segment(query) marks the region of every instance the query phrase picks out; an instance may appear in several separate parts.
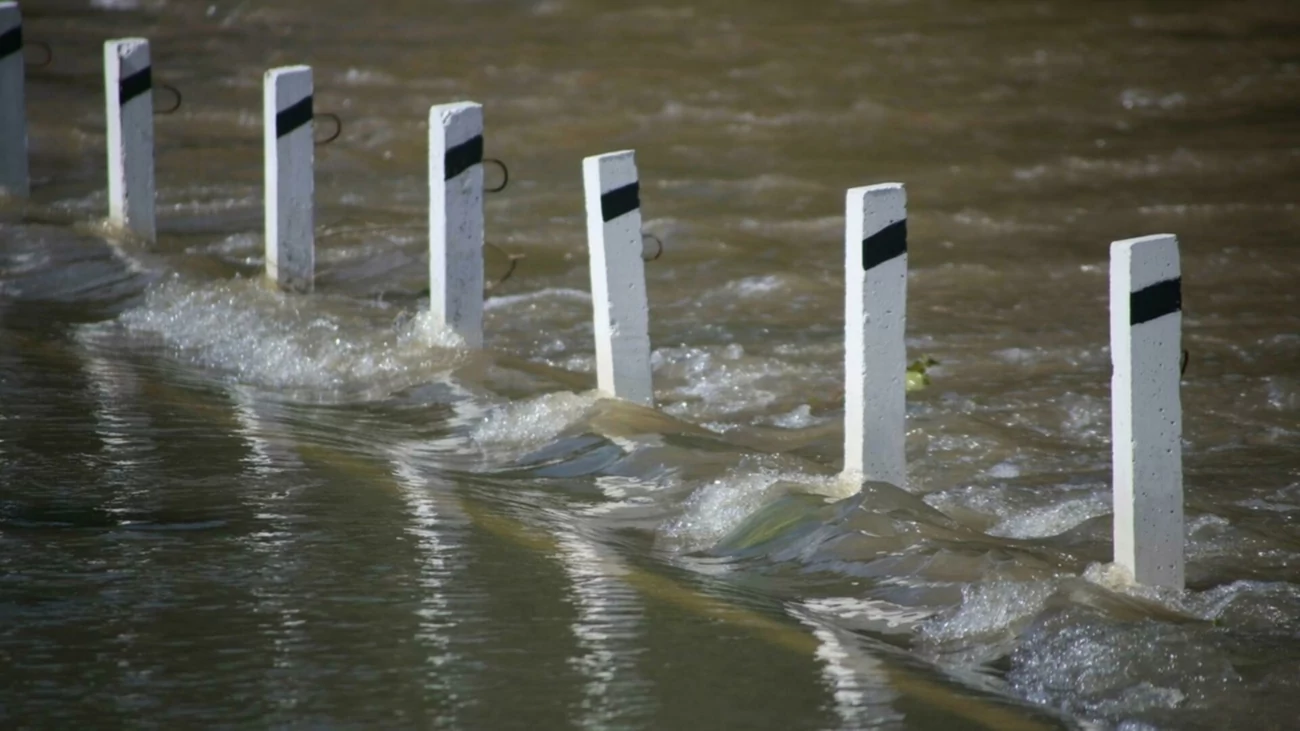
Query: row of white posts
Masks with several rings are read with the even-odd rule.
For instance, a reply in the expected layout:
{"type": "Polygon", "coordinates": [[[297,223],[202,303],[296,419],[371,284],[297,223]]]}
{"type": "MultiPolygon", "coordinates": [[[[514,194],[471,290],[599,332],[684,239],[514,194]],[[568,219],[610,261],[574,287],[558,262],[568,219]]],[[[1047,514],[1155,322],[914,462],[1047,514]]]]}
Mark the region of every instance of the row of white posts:
{"type": "MultiPolygon", "coordinates": [[[[1111,247],[1112,442],[1115,558],[1140,584],[1183,586],[1183,543],[1180,380],[1181,299],[1178,248],[1175,236],[1161,235],[1115,242],[1111,247]]],[[[845,477],[906,485],[905,424],[907,241],[906,195],[900,183],[854,188],[847,192],[845,246],[845,477]]],[[[583,168],[599,391],[649,407],[653,403],[638,173],[631,150],[585,158],[583,168]]],[[[429,119],[429,185],[430,307],[437,324],[457,332],[471,348],[483,346],[483,113],[480,104],[462,102],[431,107],[429,119]]],[[[270,70],[265,77],[264,98],[266,275],[287,290],[310,291],[313,279],[313,87],[310,67],[297,66],[270,70]]],[[[107,41],[105,71],[108,122],[110,219],[145,239],[154,239],[153,135],[149,48],[143,39],[107,41]]],[[[21,31],[14,2],[0,7],[0,87],[5,95],[0,109],[3,185],[22,195],[27,189],[21,89],[21,31]]]]}
{"type": "MultiPolygon", "coordinates": [[[[282,287],[294,291],[311,291],[314,277],[314,194],[313,85],[311,69],[305,65],[268,70],[264,83],[265,219],[266,273],[282,287]]],[[[149,243],[157,239],[156,220],[152,65],[148,40],[130,38],[107,41],[104,46],[104,69],[109,223],[149,243]]],[[[0,189],[17,197],[30,193],[24,89],[24,70],[21,16],[16,2],[0,2],[0,189]]]]}
{"type": "MultiPolygon", "coordinates": [[[[1180,588],[1184,586],[1184,528],[1182,475],[1181,354],[1181,276],[1177,238],[1167,234],[1112,242],[1110,262],[1110,346],[1112,361],[1112,426],[1113,536],[1115,561],[1142,584],[1180,588]]],[[[845,429],[844,468],[846,476],[905,485],[905,344],[907,259],[906,200],[902,184],[885,184],[848,190],[846,208],[845,271],[845,429]]]]}

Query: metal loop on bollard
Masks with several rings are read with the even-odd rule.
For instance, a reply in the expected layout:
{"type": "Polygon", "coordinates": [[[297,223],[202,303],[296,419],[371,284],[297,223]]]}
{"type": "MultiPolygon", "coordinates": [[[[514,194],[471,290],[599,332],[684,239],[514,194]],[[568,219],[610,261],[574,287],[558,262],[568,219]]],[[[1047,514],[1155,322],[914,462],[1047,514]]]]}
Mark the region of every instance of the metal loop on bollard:
{"type": "Polygon", "coordinates": [[[154,113],[160,115],[169,115],[174,113],[181,107],[183,99],[181,92],[175,87],[171,85],[163,83],[159,83],[157,88],[165,89],[171,92],[175,97],[175,102],[170,108],[164,109],[159,109],[155,108],[154,113]]]}
{"type": "Polygon", "coordinates": [[[503,176],[502,182],[497,187],[485,188],[485,192],[492,193],[500,192],[507,187],[509,180],[509,172],[507,167],[503,161],[493,158],[484,158],[483,163],[494,163],[501,168],[503,176]]]}
{"type": "Polygon", "coordinates": [[[491,291],[511,278],[517,267],[518,260],[524,258],[525,254],[510,254],[500,247],[490,242],[485,241],[483,246],[492,248],[507,258],[509,265],[505,274],[495,281],[487,284],[485,288],[487,291],[491,291]]]}
{"type": "Polygon", "coordinates": [[[648,262],[655,261],[661,257],[664,251],[664,247],[663,243],[655,234],[643,233],[643,245],[642,260],[648,262]],[[645,239],[650,239],[656,242],[658,248],[653,257],[645,258],[644,241],[645,239]]]}
{"type": "Polygon", "coordinates": [[[51,64],[53,59],[53,53],[52,48],[48,43],[41,41],[26,41],[24,45],[29,46],[44,48],[45,58],[39,63],[28,63],[27,65],[33,69],[45,68],[51,64]]]}
{"type": "Polygon", "coordinates": [[[336,125],[336,129],[332,135],[322,140],[315,141],[315,146],[324,146],[330,144],[341,136],[342,128],[342,123],[341,119],[337,114],[326,112],[315,114],[316,117],[325,117],[332,118],[336,125]]]}

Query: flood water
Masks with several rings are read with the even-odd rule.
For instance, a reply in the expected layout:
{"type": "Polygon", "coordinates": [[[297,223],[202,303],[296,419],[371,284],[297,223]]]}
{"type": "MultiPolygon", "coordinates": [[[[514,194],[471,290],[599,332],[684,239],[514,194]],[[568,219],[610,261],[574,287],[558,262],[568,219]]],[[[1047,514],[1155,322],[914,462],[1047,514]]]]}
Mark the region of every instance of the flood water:
{"type": "Polygon", "coordinates": [[[1300,5],[1285,1],[876,0],[828,2],[599,3],[593,1],[27,0],[28,63],[51,62],[27,73],[33,197],[0,199],[0,724],[7,728],[81,727],[1158,729],[1293,728],[1300,711],[1300,86],[1300,5]],[[1169,232],[1180,238],[1188,366],[1183,385],[1188,590],[1129,588],[1111,572],[1107,249],[1114,239],[1169,232]],[[909,394],[907,489],[837,482],[841,453],[844,189],[888,180],[906,183],[910,219],[909,358],[934,357],[929,388],[909,394]],[[580,159],[635,148],[646,228],[665,249],[647,268],[657,412],[596,396],[580,159]],[[507,161],[511,185],[486,199],[488,279],[516,271],[487,295],[484,351],[468,351],[420,317],[427,280],[427,108],[466,98],[484,104],[487,155],[507,161]],[[299,62],[314,66],[317,110],[343,119],[342,137],[317,151],[318,281],[313,295],[283,295],[261,285],[261,82],[265,69],[299,62]],[[183,92],[181,110],[156,119],[160,241],[150,249],[106,230],[102,41],[132,35],[151,40],[155,79],[183,92]]]}

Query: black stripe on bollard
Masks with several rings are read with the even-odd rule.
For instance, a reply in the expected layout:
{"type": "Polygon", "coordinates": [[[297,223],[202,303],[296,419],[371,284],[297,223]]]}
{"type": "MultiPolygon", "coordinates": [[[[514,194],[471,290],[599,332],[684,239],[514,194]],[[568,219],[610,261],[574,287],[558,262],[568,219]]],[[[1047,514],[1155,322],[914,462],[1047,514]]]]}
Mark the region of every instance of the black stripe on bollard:
{"type": "Polygon", "coordinates": [[[863,270],[867,271],[896,258],[906,253],[907,248],[906,243],[907,239],[906,218],[887,226],[879,231],[863,240],[862,245],[863,270]]]}
{"type": "Polygon", "coordinates": [[[635,181],[629,184],[612,190],[601,195],[601,209],[603,221],[608,222],[639,208],[639,182],[635,181]]]}
{"type": "Polygon", "coordinates": [[[450,180],[464,172],[474,165],[481,163],[483,159],[484,141],[482,135],[478,135],[446,150],[444,157],[444,180],[450,180]]]}
{"type": "Polygon", "coordinates": [[[23,47],[22,30],[22,26],[16,26],[0,35],[0,61],[13,54],[20,52],[23,47]]]}
{"type": "Polygon", "coordinates": [[[152,87],[151,72],[151,67],[146,67],[130,75],[119,80],[119,104],[124,105],[133,99],[149,91],[152,87]]]}
{"type": "Polygon", "coordinates": [[[1181,310],[1181,278],[1174,278],[1153,284],[1130,294],[1130,323],[1135,325],[1154,320],[1181,310]]]}
{"type": "Polygon", "coordinates": [[[281,138],[293,132],[309,122],[313,119],[313,96],[310,95],[276,113],[275,121],[276,137],[281,138]]]}

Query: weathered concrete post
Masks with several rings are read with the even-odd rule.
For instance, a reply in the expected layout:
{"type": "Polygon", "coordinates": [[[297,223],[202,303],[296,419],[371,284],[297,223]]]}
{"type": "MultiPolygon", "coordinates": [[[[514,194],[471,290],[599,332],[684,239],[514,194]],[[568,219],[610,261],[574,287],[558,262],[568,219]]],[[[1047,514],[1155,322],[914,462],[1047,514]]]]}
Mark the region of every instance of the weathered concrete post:
{"type": "Polygon", "coordinates": [[[614,397],[649,406],[653,406],[653,397],[648,326],[649,317],[643,263],[639,185],[633,150],[586,157],[583,164],[597,365],[598,388],[614,397]]]}
{"type": "Polygon", "coordinates": [[[483,341],[484,231],[483,113],[481,105],[471,102],[431,106],[429,117],[429,247],[430,307],[436,323],[459,334],[469,347],[481,347],[483,341]]]}
{"type": "Polygon", "coordinates": [[[298,292],[310,292],[314,285],[314,191],[313,86],[312,69],[307,66],[292,66],[267,70],[264,80],[265,262],[266,276],[283,289],[298,292]]]}
{"type": "Polygon", "coordinates": [[[906,481],[905,444],[907,232],[906,221],[906,194],[902,183],[887,183],[848,190],[846,200],[845,274],[846,278],[845,323],[845,474],[904,486],[906,481]]]}
{"type": "Polygon", "coordinates": [[[107,136],[109,221],[148,241],[156,239],[155,208],[154,134],[151,61],[148,41],[139,37],[106,41],[104,48],[107,136]]]}
{"type": "Polygon", "coordinates": [[[1181,378],[1181,282],[1177,237],[1165,234],[1118,241],[1111,244],[1110,295],[1110,323],[1112,363],[1112,440],[1115,562],[1130,571],[1137,583],[1182,589],[1184,585],[1184,547],[1180,384],[1181,378]]]}

